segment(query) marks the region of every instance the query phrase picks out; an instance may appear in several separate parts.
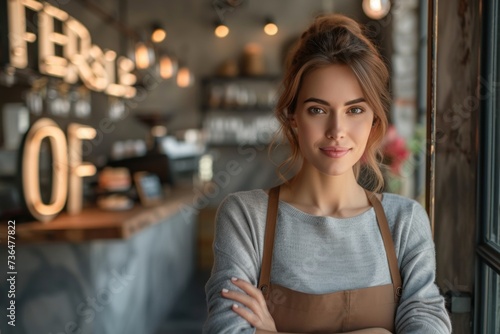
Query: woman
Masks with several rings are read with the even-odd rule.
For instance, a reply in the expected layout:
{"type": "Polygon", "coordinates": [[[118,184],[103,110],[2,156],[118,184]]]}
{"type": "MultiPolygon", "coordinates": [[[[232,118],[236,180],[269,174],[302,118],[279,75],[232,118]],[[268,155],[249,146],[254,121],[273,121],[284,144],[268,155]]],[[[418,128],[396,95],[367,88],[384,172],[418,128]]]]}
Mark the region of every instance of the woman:
{"type": "Polygon", "coordinates": [[[384,184],[377,161],[378,149],[388,124],[387,115],[389,96],[387,91],[388,71],[377,50],[364,35],[356,22],[344,16],[331,15],[318,18],[304,33],[286,69],[282,92],[276,110],[281,129],[291,146],[290,166],[300,158],[301,167],[294,177],[269,191],[257,190],[235,193],[225,199],[218,210],[214,245],[215,261],[206,289],[209,313],[204,333],[390,333],[451,333],[451,328],[444,301],[435,284],[435,253],[428,218],[424,209],[416,201],[392,194],[367,192],[358,182],[361,164],[371,177],[373,190],[379,191],[384,184]]]}

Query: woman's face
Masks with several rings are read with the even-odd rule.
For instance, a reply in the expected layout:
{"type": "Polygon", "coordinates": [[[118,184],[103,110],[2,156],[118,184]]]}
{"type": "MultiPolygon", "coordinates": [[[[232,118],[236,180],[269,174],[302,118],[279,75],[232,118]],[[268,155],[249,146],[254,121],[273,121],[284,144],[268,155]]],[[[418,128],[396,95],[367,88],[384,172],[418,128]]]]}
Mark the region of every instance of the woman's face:
{"type": "Polygon", "coordinates": [[[292,126],[296,128],[299,146],[303,158],[322,173],[333,176],[351,172],[354,165],[359,161],[363,154],[371,131],[374,118],[374,113],[365,100],[363,92],[353,71],[346,65],[332,65],[316,69],[304,76],[299,92],[295,112],[291,121],[292,126]]]}

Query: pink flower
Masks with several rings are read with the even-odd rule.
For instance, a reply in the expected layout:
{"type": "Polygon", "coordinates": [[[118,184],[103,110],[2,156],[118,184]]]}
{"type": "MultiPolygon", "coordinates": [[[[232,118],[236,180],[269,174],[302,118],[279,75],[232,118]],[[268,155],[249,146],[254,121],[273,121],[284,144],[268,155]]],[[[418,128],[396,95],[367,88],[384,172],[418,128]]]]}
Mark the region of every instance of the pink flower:
{"type": "Polygon", "coordinates": [[[384,160],[391,170],[391,172],[399,176],[401,172],[401,167],[410,155],[410,152],[407,147],[404,139],[398,134],[396,129],[394,125],[390,125],[382,143],[382,151],[384,156],[384,160]]]}

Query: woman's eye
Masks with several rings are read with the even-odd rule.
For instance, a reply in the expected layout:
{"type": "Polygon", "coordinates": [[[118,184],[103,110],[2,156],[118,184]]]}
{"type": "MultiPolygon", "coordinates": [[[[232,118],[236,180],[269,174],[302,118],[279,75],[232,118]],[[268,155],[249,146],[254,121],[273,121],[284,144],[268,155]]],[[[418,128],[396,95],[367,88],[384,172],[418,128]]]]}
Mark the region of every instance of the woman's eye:
{"type": "Polygon", "coordinates": [[[320,114],[325,113],[323,109],[315,107],[311,107],[310,109],[309,107],[309,112],[312,114],[320,114]]]}
{"type": "Polygon", "coordinates": [[[348,112],[352,114],[360,114],[364,112],[365,111],[361,108],[357,107],[354,107],[350,109],[349,110],[348,112]]]}

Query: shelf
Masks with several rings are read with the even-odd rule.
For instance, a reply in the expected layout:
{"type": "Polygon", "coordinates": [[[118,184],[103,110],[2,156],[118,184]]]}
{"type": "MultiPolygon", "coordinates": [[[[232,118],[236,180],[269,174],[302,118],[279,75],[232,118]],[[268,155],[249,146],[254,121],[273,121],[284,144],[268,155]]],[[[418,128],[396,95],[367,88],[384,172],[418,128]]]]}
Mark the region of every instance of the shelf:
{"type": "Polygon", "coordinates": [[[16,225],[16,242],[24,243],[39,242],[70,242],[74,243],[102,239],[127,239],[148,227],[165,221],[180,212],[182,208],[192,204],[195,196],[192,188],[185,187],[175,189],[168,194],[166,199],[163,203],[150,207],[135,205],[132,209],[124,211],[106,211],[96,207],[84,209],[79,215],[69,215],[63,212],[53,220],[47,223],[36,222],[20,223],[16,225]]]}
{"type": "Polygon", "coordinates": [[[229,112],[256,113],[257,112],[272,112],[275,106],[280,78],[279,76],[255,76],[221,77],[215,76],[202,79],[202,87],[201,110],[205,113],[216,111],[229,112]]]}

